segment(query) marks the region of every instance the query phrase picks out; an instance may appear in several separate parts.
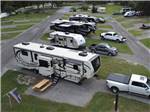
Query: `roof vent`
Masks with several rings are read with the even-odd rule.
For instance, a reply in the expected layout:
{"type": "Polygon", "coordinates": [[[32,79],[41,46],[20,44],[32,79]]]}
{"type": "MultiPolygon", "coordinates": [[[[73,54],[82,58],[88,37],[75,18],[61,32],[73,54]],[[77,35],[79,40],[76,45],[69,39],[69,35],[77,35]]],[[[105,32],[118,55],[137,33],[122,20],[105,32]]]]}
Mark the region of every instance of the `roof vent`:
{"type": "Polygon", "coordinates": [[[22,45],[29,45],[31,43],[27,42],[22,42],[22,45]]]}
{"type": "Polygon", "coordinates": [[[82,56],[87,56],[87,54],[88,56],[87,51],[82,51],[84,52],[80,52],[79,55],[82,56]]]}
{"type": "Polygon", "coordinates": [[[53,50],[55,48],[51,46],[49,46],[45,48],[48,50],[53,50]]]}
{"type": "Polygon", "coordinates": [[[43,43],[40,47],[40,48],[44,48],[44,47],[43,43]]]}
{"type": "Polygon", "coordinates": [[[144,80],[144,76],[143,78],[141,75],[140,80],[144,80]]]}
{"type": "Polygon", "coordinates": [[[69,32],[65,32],[65,34],[69,34],[69,32]]]}

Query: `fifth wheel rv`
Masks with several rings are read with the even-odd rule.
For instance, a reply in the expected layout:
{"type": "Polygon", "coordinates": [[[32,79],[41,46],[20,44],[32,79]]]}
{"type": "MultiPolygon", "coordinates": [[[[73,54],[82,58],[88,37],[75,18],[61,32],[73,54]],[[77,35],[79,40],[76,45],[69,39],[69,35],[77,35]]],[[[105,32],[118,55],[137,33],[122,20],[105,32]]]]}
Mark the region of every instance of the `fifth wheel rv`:
{"type": "Polygon", "coordinates": [[[14,45],[14,51],[15,57],[17,61],[19,66],[23,67],[23,68],[36,70],[40,74],[44,76],[52,78],[57,76],[57,77],[61,78],[78,83],[79,83],[84,79],[88,79],[94,76],[97,72],[100,67],[100,59],[98,54],[80,51],[68,49],[57,47],[47,45],[43,45],[38,43],[26,42],[22,42],[24,43],[21,43],[14,45]]]}
{"type": "Polygon", "coordinates": [[[64,47],[77,49],[81,48],[85,48],[85,40],[83,36],[79,34],[72,33],[66,32],[55,31],[49,34],[49,36],[48,40],[49,40],[51,45],[59,46],[64,47]]]}

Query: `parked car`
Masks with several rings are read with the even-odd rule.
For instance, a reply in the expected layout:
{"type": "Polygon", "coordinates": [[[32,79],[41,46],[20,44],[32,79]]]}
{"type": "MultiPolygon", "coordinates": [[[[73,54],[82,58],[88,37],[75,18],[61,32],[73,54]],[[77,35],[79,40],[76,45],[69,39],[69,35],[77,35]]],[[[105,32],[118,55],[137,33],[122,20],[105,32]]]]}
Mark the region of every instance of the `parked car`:
{"type": "Polygon", "coordinates": [[[101,33],[100,36],[102,40],[108,39],[106,40],[111,40],[119,42],[125,42],[127,39],[124,37],[120,35],[119,35],[115,32],[103,32],[105,33],[101,33]]]}
{"type": "Polygon", "coordinates": [[[125,13],[124,16],[125,17],[131,17],[136,15],[136,12],[134,11],[129,11],[125,13]]]}
{"type": "Polygon", "coordinates": [[[112,73],[114,74],[111,74],[107,77],[106,84],[108,87],[109,88],[110,88],[113,93],[118,93],[119,91],[123,91],[128,92],[135,93],[148,96],[150,99],[150,79],[149,79],[145,76],[134,74],[133,74],[130,76],[125,75],[116,73],[112,73]]]}
{"type": "Polygon", "coordinates": [[[93,44],[89,47],[90,51],[98,54],[102,54],[114,56],[118,54],[118,52],[117,48],[113,47],[106,43],[101,43],[97,45],[95,44],[93,44]]]}
{"type": "Polygon", "coordinates": [[[121,9],[120,12],[120,13],[124,14],[129,11],[134,10],[130,7],[125,7],[121,9]]]}
{"type": "Polygon", "coordinates": [[[91,22],[100,23],[104,23],[105,21],[106,20],[102,18],[98,18],[96,17],[83,14],[75,14],[77,15],[70,16],[69,20],[72,21],[78,21],[91,22]]]}

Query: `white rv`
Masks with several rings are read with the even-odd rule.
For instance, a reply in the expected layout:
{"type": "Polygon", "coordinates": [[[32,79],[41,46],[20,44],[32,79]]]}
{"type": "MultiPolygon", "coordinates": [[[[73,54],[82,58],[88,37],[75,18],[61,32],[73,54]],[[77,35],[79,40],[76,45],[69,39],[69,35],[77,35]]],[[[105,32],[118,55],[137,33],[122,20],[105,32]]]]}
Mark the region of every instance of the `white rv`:
{"type": "Polygon", "coordinates": [[[53,21],[52,20],[51,24],[58,24],[69,23],[78,24],[82,24],[88,27],[90,30],[95,31],[96,29],[96,23],[94,22],[89,22],[79,21],[75,21],[71,20],[73,21],[62,19],[57,19],[53,21]]]}
{"type": "Polygon", "coordinates": [[[15,57],[18,63],[18,65],[24,68],[29,69],[37,70],[39,73],[40,74],[44,76],[49,77],[55,76],[55,74],[59,75],[60,78],[64,78],[64,79],[78,83],[82,81],[82,79],[88,79],[94,76],[97,72],[100,66],[100,59],[98,54],[80,51],[68,49],[57,47],[39,44],[40,43],[24,42],[22,43],[21,43],[14,45],[14,51],[15,57]]]}
{"type": "Polygon", "coordinates": [[[51,45],[60,46],[65,47],[78,49],[79,48],[84,48],[85,46],[85,40],[83,36],[79,34],[72,33],[66,32],[55,31],[49,34],[49,36],[48,40],[49,40],[51,45]]]}

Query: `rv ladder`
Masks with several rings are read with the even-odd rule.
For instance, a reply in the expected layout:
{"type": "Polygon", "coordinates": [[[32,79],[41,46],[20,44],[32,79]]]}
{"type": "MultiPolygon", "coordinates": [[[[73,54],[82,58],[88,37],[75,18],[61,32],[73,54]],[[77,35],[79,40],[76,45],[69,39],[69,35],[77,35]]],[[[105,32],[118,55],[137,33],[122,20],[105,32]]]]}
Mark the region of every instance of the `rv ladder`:
{"type": "Polygon", "coordinates": [[[58,73],[54,73],[56,74],[53,74],[52,78],[53,86],[56,85],[61,77],[60,76],[58,73]]]}

